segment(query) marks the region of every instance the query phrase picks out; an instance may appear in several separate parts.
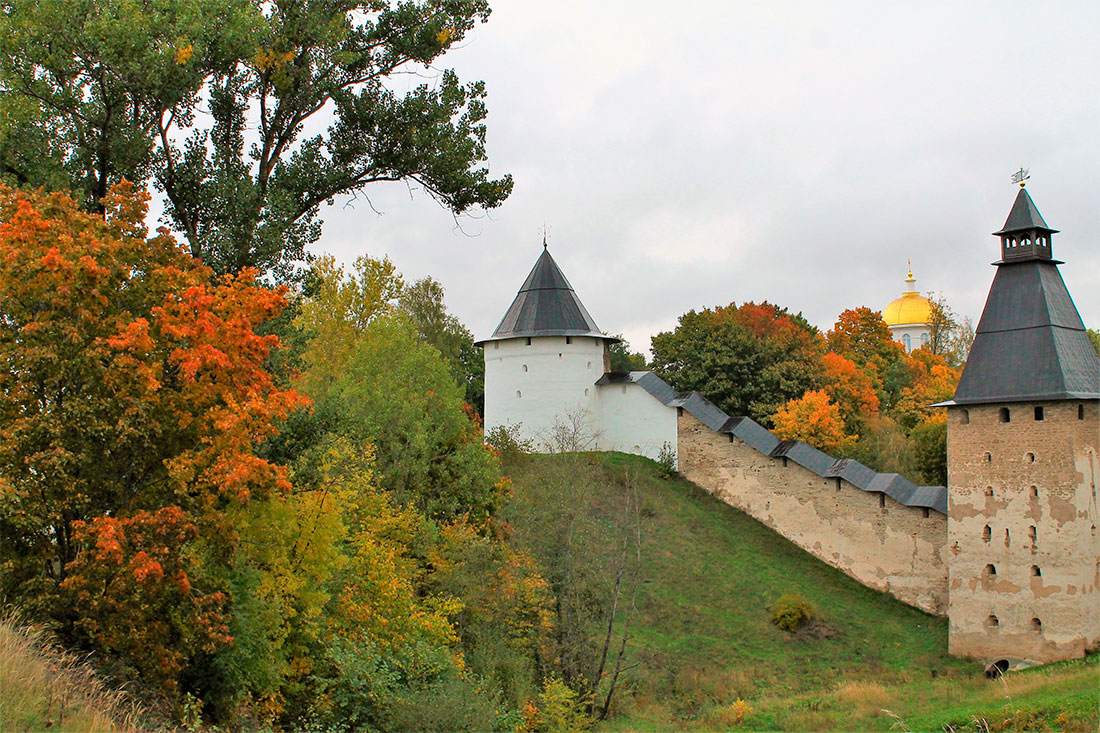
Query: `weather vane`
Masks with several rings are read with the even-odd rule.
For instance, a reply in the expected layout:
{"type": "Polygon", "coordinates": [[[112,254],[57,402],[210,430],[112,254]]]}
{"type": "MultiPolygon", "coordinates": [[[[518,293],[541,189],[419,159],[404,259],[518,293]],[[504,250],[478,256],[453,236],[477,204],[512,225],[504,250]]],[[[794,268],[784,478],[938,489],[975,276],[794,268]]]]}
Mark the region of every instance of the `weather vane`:
{"type": "Polygon", "coordinates": [[[547,240],[549,228],[545,221],[540,228],[540,232],[544,249],[548,248],[547,240]]]}
{"type": "Polygon", "coordinates": [[[1026,181],[1030,178],[1029,173],[1029,169],[1025,169],[1021,167],[1018,171],[1013,174],[1011,179],[1013,184],[1019,184],[1021,188],[1025,187],[1026,181]]]}

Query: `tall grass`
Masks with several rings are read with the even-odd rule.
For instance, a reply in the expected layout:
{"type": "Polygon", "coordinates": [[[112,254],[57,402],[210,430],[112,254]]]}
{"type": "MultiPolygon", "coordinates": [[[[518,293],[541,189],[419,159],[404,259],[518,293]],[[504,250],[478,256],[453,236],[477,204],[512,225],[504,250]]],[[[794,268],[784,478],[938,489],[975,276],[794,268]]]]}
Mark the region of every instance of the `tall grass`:
{"type": "Polygon", "coordinates": [[[99,732],[116,731],[137,731],[140,711],[124,692],[109,689],[99,680],[87,661],[62,650],[52,643],[44,631],[22,624],[17,614],[9,613],[0,618],[0,731],[32,731],[49,730],[99,732]]]}

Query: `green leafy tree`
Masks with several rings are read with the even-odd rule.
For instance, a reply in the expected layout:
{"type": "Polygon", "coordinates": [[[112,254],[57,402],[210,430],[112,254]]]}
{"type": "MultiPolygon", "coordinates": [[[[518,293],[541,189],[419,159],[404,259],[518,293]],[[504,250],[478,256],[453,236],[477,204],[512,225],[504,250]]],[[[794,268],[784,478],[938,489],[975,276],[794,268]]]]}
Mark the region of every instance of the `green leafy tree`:
{"type": "Polygon", "coordinates": [[[18,0],[4,4],[0,16],[0,113],[6,123],[0,132],[0,164],[7,182],[23,186],[72,191],[87,209],[103,213],[108,190],[123,179],[143,185],[153,173],[156,143],[162,125],[166,132],[193,125],[200,90],[211,75],[231,68],[257,44],[254,10],[246,2],[202,0],[138,3],[121,0],[18,0]]]}
{"type": "Polygon", "coordinates": [[[950,343],[947,351],[944,355],[950,365],[954,367],[961,367],[965,365],[975,338],[975,332],[974,327],[969,317],[963,317],[960,322],[950,343]]]}
{"type": "Polygon", "coordinates": [[[946,300],[942,295],[930,298],[930,315],[928,324],[929,334],[929,342],[924,346],[934,354],[941,355],[946,355],[950,354],[959,334],[959,324],[955,315],[946,300]]]}
{"type": "Polygon", "coordinates": [[[619,333],[616,337],[619,341],[611,344],[608,348],[610,360],[610,372],[624,372],[647,369],[647,363],[644,355],[639,352],[632,352],[629,344],[619,333]]]}
{"type": "Polygon", "coordinates": [[[375,445],[379,484],[402,502],[414,506],[431,518],[445,520],[468,514],[478,524],[489,518],[505,498],[506,484],[501,477],[499,462],[482,440],[480,430],[464,402],[464,393],[451,377],[449,367],[436,348],[421,342],[413,324],[402,313],[374,321],[364,332],[343,376],[338,380],[328,398],[339,408],[343,429],[375,445]]]}
{"type": "Polygon", "coordinates": [[[399,300],[399,305],[411,318],[422,341],[438,349],[450,367],[453,379],[464,389],[466,402],[481,416],[484,411],[484,359],[481,350],[475,346],[472,335],[458,319],[448,312],[444,300],[445,291],[441,283],[428,276],[405,288],[399,300]]]}
{"type": "Polygon", "coordinates": [[[451,70],[402,94],[387,82],[396,74],[429,69],[490,12],[485,0],[421,0],[400,2],[192,0],[134,3],[123,0],[12,0],[0,14],[0,72],[4,117],[22,124],[0,136],[0,157],[5,175],[24,186],[55,185],[63,178],[94,210],[112,183],[125,178],[141,184],[151,178],[166,196],[166,214],[187,241],[192,254],[221,274],[252,267],[281,279],[290,276],[320,233],[319,207],[339,194],[354,194],[375,181],[412,181],[454,213],[499,206],[512,190],[511,178],[490,179],[485,162],[485,84],[461,82],[451,70]],[[325,118],[332,120],[323,133],[306,135],[325,118]],[[209,112],[209,124],[195,115],[201,101],[209,112]]]}
{"type": "Polygon", "coordinates": [[[653,370],[678,390],[697,390],[731,415],[746,415],[769,427],[772,415],[789,400],[800,398],[808,390],[820,386],[823,369],[823,342],[818,332],[800,315],[790,314],[786,309],[765,302],[758,305],[750,302],[739,306],[732,305],[683,314],[675,331],[658,334],[652,340],[653,370]]]}
{"type": "Polygon", "coordinates": [[[923,481],[930,485],[947,486],[946,411],[942,410],[938,413],[930,416],[915,426],[910,434],[914,453],[915,467],[923,481]]]}
{"type": "Polygon", "coordinates": [[[1100,331],[1091,328],[1086,330],[1091,343],[1098,356],[1100,356],[1100,331]]]}
{"type": "Polygon", "coordinates": [[[312,265],[307,281],[308,295],[302,298],[294,326],[302,331],[307,342],[302,351],[303,372],[300,381],[301,389],[319,401],[342,375],[361,335],[375,319],[393,312],[405,288],[404,281],[388,257],[379,260],[363,255],[355,261],[353,273],[349,275],[329,256],[324,256],[312,265]]]}

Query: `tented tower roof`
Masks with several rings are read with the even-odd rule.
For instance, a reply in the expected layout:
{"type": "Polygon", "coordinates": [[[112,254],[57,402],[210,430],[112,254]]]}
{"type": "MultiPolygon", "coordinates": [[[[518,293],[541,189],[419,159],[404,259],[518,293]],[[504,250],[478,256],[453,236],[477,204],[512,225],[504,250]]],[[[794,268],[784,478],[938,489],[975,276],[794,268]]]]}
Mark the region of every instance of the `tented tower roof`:
{"type": "Polygon", "coordinates": [[[545,247],[511,305],[491,337],[477,343],[514,338],[544,336],[585,336],[608,338],[600,330],[577,296],[572,287],[545,247]]]}

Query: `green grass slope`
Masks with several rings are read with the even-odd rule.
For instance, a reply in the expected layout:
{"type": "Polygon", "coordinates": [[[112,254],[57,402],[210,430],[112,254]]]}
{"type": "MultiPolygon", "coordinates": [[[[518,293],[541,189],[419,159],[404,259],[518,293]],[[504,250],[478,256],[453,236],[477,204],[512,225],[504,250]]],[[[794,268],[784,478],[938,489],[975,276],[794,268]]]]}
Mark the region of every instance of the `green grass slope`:
{"type": "Polygon", "coordinates": [[[641,577],[622,676],[611,716],[602,725],[608,730],[726,729],[849,730],[942,729],[945,724],[960,728],[988,723],[992,729],[1097,729],[1097,659],[1011,675],[1002,684],[986,681],[977,663],[947,657],[947,623],[864,586],[808,554],[763,525],[684,480],[659,478],[653,461],[616,453],[573,456],[536,456],[509,462],[516,493],[508,514],[516,540],[537,555],[548,552],[543,533],[554,512],[577,511],[612,521],[622,487],[636,485],[640,499],[641,577]],[[768,608],[780,595],[799,592],[817,606],[822,624],[816,634],[784,632],[771,623],[768,608]],[[564,463],[566,476],[592,477],[593,490],[571,496],[569,508],[556,499],[564,463]]]}
{"type": "Polygon", "coordinates": [[[38,731],[51,730],[88,732],[133,731],[144,729],[137,722],[141,710],[123,693],[106,687],[87,663],[53,645],[43,631],[20,625],[18,619],[9,614],[0,619],[0,731],[38,731]]]}

